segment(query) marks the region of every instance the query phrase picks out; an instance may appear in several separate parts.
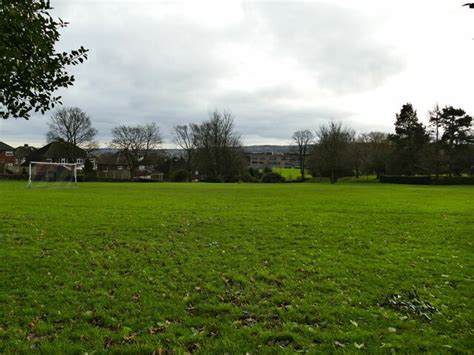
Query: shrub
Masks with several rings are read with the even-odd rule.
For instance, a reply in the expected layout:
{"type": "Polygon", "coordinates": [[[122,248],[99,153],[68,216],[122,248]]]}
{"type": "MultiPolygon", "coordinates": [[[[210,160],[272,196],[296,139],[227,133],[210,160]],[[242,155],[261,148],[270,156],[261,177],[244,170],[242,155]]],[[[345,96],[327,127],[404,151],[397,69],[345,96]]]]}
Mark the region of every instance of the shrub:
{"type": "Polygon", "coordinates": [[[391,176],[383,175],[385,176],[380,176],[379,181],[382,183],[406,184],[411,184],[430,185],[431,183],[431,177],[429,176],[391,176]]]}
{"type": "MultiPolygon", "coordinates": [[[[250,167],[248,171],[250,175],[251,176],[258,182],[260,181],[263,174],[259,169],[250,167]]],[[[270,172],[272,171],[267,171],[270,172]]]]}
{"type": "Polygon", "coordinates": [[[279,183],[284,182],[286,181],[284,177],[277,173],[273,172],[269,172],[267,173],[266,173],[262,176],[261,181],[263,183],[279,183]]]}
{"type": "Polygon", "coordinates": [[[84,167],[82,171],[86,180],[95,180],[97,174],[95,173],[97,172],[93,170],[94,167],[92,162],[88,159],[86,159],[84,163],[84,167]]]}
{"type": "Polygon", "coordinates": [[[245,173],[241,175],[239,181],[247,183],[258,182],[259,180],[254,176],[248,173],[245,173]]]}
{"type": "Polygon", "coordinates": [[[171,175],[171,181],[176,182],[183,182],[188,181],[188,173],[187,171],[183,169],[181,169],[174,171],[171,175]]]}

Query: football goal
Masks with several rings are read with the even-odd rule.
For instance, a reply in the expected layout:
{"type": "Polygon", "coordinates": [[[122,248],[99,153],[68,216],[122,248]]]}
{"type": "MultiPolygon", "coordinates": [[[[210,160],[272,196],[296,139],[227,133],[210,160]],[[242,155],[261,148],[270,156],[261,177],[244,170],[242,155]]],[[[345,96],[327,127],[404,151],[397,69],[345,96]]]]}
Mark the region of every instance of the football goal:
{"type": "Polygon", "coordinates": [[[73,187],[77,186],[77,171],[78,167],[77,164],[67,163],[32,162],[29,163],[29,171],[28,188],[37,187],[73,187]]]}

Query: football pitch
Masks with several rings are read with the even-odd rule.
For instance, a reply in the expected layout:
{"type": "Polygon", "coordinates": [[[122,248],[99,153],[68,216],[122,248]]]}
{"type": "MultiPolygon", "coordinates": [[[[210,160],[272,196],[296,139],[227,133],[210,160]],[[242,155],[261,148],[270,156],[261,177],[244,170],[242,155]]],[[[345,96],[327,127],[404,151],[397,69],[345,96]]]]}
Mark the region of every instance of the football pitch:
{"type": "Polygon", "coordinates": [[[388,185],[374,183],[300,184],[83,183],[77,188],[25,189],[26,182],[0,182],[0,352],[28,352],[35,349],[45,353],[101,353],[108,350],[120,353],[200,352],[204,353],[357,352],[382,353],[445,352],[472,353],[474,346],[474,270],[474,188],[388,185]]]}

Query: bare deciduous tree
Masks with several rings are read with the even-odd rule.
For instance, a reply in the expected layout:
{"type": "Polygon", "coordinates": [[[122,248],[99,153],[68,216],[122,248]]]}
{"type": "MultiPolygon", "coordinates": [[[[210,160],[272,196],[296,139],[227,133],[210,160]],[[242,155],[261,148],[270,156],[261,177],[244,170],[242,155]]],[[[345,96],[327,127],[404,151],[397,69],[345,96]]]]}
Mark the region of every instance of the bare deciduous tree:
{"type": "Polygon", "coordinates": [[[190,179],[192,175],[193,169],[193,157],[195,149],[195,140],[194,136],[193,125],[189,124],[190,125],[178,125],[174,127],[174,141],[185,153],[185,157],[186,167],[188,174],[188,179],[190,179]]]}
{"type": "Polygon", "coordinates": [[[351,145],[351,158],[356,179],[358,179],[361,173],[361,171],[368,154],[367,147],[364,134],[362,134],[357,137],[354,136],[351,145]]]}
{"type": "Polygon", "coordinates": [[[243,169],[243,158],[240,137],[234,130],[233,116],[229,113],[215,111],[210,114],[210,119],[198,125],[196,124],[192,125],[193,136],[195,144],[196,163],[200,172],[207,176],[207,180],[220,181],[232,181],[237,179],[243,169]]]}
{"type": "Polygon", "coordinates": [[[293,134],[292,139],[295,142],[297,146],[298,159],[300,167],[301,177],[303,181],[305,179],[306,163],[306,159],[309,152],[309,148],[315,138],[313,134],[308,130],[304,130],[300,131],[297,131],[293,134]]]}
{"type": "MultiPolygon", "coordinates": [[[[78,107],[65,107],[57,110],[52,116],[48,124],[49,130],[46,136],[48,142],[62,140],[74,147],[78,146],[83,147],[96,145],[95,138],[98,132],[95,128],[92,127],[90,117],[78,107]]],[[[76,149],[72,147],[71,156],[75,160],[76,149]]]]}
{"type": "Polygon", "coordinates": [[[78,107],[65,107],[57,110],[52,116],[48,124],[49,130],[47,133],[47,138],[48,142],[54,141],[60,139],[68,143],[78,146],[89,144],[94,141],[95,137],[98,133],[96,129],[92,127],[90,117],[78,107]]]}
{"type": "Polygon", "coordinates": [[[392,150],[391,144],[389,139],[389,135],[386,133],[375,131],[372,132],[361,134],[360,139],[364,146],[364,153],[363,166],[367,174],[372,173],[376,174],[377,179],[386,172],[392,150]]]}
{"type": "Polygon", "coordinates": [[[150,123],[145,125],[129,126],[124,125],[116,127],[112,130],[113,140],[112,138],[111,146],[123,150],[130,168],[131,178],[134,176],[137,171],[141,161],[145,160],[150,151],[158,147],[162,142],[159,127],[154,123],[150,123]]]}
{"type": "Polygon", "coordinates": [[[335,183],[340,176],[352,165],[347,161],[350,160],[349,148],[354,136],[354,131],[343,127],[341,123],[331,122],[328,125],[320,127],[316,134],[318,141],[317,148],[315,151],[316,159],[319,169],[322,173],[330,178],[331,183],[335,183]]]}

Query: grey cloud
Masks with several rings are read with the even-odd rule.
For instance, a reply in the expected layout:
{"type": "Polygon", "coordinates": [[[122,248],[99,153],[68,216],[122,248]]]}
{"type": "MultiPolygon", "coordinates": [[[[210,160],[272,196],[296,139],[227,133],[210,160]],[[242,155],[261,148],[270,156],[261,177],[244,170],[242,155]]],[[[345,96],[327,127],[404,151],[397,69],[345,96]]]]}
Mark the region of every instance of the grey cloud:
{"type": "Polygon", "coordinates": [[[378,19],[368,18],[348,9],[343,9],[337,6],[323,3],[296,3],[264,2],[249,7],[260,15],[262,26],[275,36],[276,51],[295,58],[310,72],[321,87],[340,93],[344,93],[359,90],[367,90],[377,87],[390,77],[403,69],[403,62],[395,56],[391,47],[376,40],[374,35],[377,31],[378,19]]]}
{"type": "Polygon", "coordinates": [[[329,107],[321,106],[299,107],[289,107],[277,101],[283,97],[284,92],[292,92],[291,88],[278,87],[271,89],[263,89],[248,93],[244,92],[231,92],[221,96],[217,99],[218,107],[227,108],[233,113],[236,118],[236,128],[244,135],[255,135],[264,138],[270,138],[284,142],[289,140],[293,132],[297,130],[308,129],[313,130],[326,123],[331,120],[347,122],[352,113],[342,109],[336,109],[329,107]]]}

